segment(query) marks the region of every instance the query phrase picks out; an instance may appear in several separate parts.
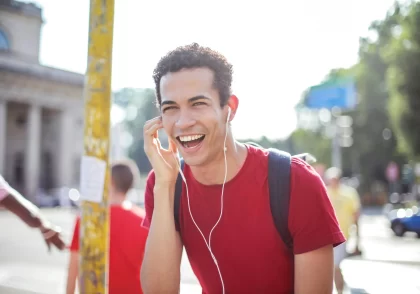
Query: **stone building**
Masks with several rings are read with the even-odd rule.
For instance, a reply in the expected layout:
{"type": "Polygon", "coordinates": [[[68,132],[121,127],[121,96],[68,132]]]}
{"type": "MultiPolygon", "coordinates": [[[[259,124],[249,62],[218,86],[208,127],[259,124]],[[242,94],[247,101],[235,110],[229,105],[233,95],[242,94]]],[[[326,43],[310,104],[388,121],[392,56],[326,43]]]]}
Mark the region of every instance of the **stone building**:
{"type": "Polygon", "coordinates": [[[41,191],[47,191],[55,188],[76,186],[79,181],[80,159],[83,148],[83,93],[84,75],[44,66],[39,63],[40,38],[43,22],[41,9],[35,5],[11,0],[0,0],[0,172],[7,180],[27,197],[31,198],[41,191]]]}

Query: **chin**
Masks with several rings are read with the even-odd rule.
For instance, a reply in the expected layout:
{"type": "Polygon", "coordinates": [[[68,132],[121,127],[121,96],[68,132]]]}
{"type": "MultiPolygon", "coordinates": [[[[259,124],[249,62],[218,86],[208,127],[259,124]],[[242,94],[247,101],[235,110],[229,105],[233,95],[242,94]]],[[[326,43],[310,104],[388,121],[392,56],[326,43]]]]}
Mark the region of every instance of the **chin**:
{"type": "Polygon", "coordinates": [[[207,156],[206,156],[203,154],[183,154],[181,153],[183,160],[184,158],[185,163],[189,165],[190,166],[199,166],[205,164],[207,161],[207,156]]]}

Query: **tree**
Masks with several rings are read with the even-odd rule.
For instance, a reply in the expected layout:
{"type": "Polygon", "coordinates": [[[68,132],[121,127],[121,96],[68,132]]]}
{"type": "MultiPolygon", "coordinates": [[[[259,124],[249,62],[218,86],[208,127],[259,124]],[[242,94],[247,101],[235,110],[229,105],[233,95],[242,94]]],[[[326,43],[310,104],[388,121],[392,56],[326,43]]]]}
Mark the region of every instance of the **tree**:
{"type": "Polygon", "coordinates": [[[385,170],[387,165],[390,160],[402,161],[399,155],[396,151],[397,141],[395,135],[389,135],[392,129],[388,109],[389,93],[387,90],[387,82],[386,78],[388,67],[388,62],[384,57],[384,53],[392,37],[392,30],[398,18],[399,10],[397,3],[382,21],[375,21],[371,24],[370,31],[375,33],[377,37],[375,41],[367,38],[361,38],[359,50],[359,63],[354,67],[354,71],[359,98],[359,103],[357,109],[349,114],[353,117],[354,142],[353,146],[344,152],[346,165],[354,165],[353,169],[358,169],[362,175],[362,189],[368,191],[373,182],[378,180],[385,182],[385,170]]]}
{"type": "Polygon", "coordinates": [[[389,104],[389,108],[394,128],[398,137],[398,143],[400,150],[413,157],[420,157],[420,82],[419,84],[420,75],[420,3],[416,1],[411,3],[399,11],[397,21],[394,25],[393,29],[392,39],[386,52],[386,56],[389,63],[388,78],[389,89],[391,97],[389,104]]]}

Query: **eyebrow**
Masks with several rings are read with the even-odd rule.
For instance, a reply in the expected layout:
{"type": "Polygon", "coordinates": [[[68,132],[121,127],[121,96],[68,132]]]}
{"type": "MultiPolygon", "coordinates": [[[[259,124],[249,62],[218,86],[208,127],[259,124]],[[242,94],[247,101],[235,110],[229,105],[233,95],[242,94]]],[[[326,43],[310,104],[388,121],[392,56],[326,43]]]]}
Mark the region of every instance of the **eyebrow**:
{"type": "MultiPolygon", "coordinates": [[[[207,99],[205,100],[210,100],[210,98],[206,96],[202,95],[198,95],[188,99],[189,104],[190,103],[194,102],[198,100],[207,99]]],[[[174,105],[177,103],[174,101],[170,100],[166,100],[162,102],[161,107],[165,106],[166,105],[174,105]]]]}

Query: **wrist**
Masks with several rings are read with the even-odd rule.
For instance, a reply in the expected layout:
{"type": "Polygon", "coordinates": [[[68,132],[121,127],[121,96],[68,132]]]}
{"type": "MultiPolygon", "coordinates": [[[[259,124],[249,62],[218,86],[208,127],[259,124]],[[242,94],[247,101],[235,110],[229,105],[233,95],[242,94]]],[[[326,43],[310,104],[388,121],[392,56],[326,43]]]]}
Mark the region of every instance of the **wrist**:
{"type": "Polygon", "coordinates": [[[164,181],[156,181],[154,185],[154,186],[153,190],[155,194],[158,193],[169,193],[172,191],[174,191],[175,185],[176,182],[164,181]]]}
{"type": "Polygon", "coordinates": [[[48,221],[42,218],[39,218],[39,225],[36,227],[43,232],[50,230],[52,227],[51,223],[48,221]]]}
{"type": "Polygon", "coordinates": [[[51,228],[50,226],[45,224],[42,224],[38,227],[37,228],[42,232],[40,233],[44,233],[50,230],[51,228]]]}
{"type": "Polygon", "coordinates": [[[175,185],[173,184],[171,185],[155,185],[154,190],[154,195],[155,207],[158,206],[165,205],[165,203],[168,204],[173,205],[175,189],[175,185]]]}

